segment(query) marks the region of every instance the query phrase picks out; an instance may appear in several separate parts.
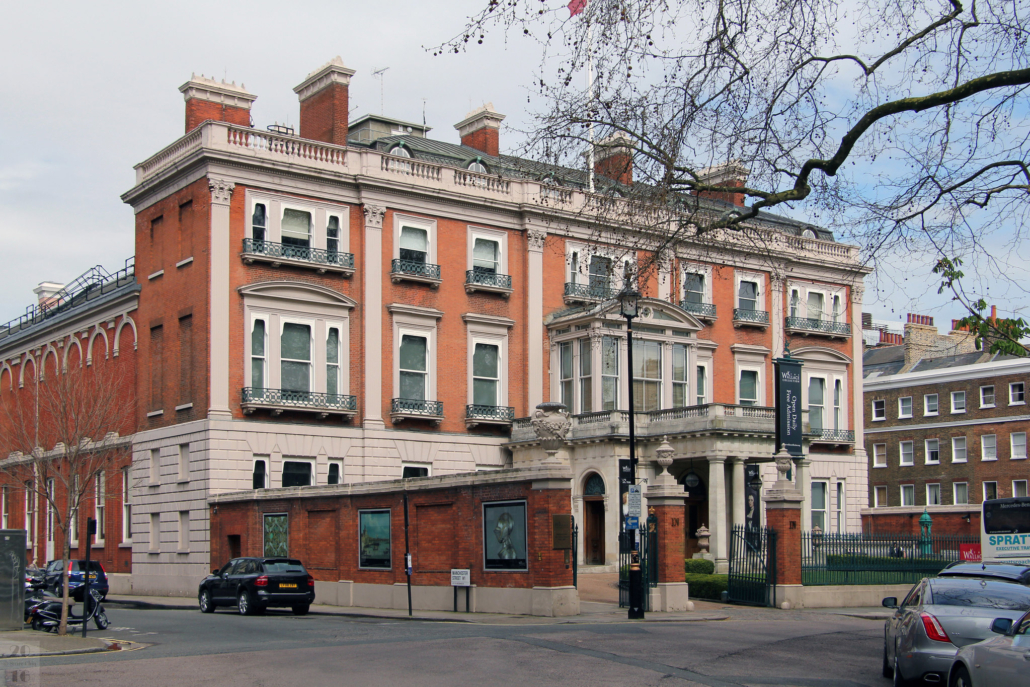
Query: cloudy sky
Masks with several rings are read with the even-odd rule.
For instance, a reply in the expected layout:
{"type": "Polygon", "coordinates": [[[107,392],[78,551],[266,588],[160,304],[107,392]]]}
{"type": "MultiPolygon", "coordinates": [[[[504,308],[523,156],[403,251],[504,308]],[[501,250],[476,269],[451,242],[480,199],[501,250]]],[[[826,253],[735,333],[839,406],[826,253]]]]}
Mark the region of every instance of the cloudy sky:
{"type": "MultiPolygon", "coordinates": [[[[134,182],[133,166],[182,135],[184,104],[178,89],[194,72],[245,84],[258,98],[252,111],[255,124],[261,128],[276,121],[297,125],[299,106],[292,89],[310,72],[338,54],[356,72],[351,85],[353,116],[380,111],[380,81],[372,76],[372,69],[388,67],[382,93],[386,115],[420,122],[424,113],[434,138],[458,142],[453,126],[471,109],[490,100],[515,129],[528,125],[532,79],[539,64],[538,46],[518,36],[506,42],[498,34],[466,54],[432,57],[423,47],[439,44],[459,32],[466,17],[483,6],[485,0],[397,1],[388,4],[339,0],[335,2],[234,2],[183,0],[175,3],[99,2],[8,3],[5,7],[5,38],[0,44],[0,238],[4,258],[0,270],[0,323],[17,316],[35,299],[31,291],[40,281],[66,282],[96,264],[115,270],[134,252],[132,211],[118,199],[134,182]]],[[[879,275],[880,294],[869,288],[866,309],[881,319],[898,321],[907,311],[937,315],[939,325],[961,314],[939,295],[928,264],[899,259],[891,271],[879,275]]],[[[516,142],[512,132],[502,132],[502,147],[516,142]]],[[[564,0],[550,0],[549,6],[560,7],[564,0]]]]}

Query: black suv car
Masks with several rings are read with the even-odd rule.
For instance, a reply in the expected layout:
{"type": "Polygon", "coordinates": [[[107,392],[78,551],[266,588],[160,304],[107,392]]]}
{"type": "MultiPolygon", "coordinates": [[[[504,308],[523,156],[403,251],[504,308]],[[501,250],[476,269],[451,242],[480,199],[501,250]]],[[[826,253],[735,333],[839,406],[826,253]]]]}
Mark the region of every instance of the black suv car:
{"type": "Polygon", "coordinates": [[[215,570],[200,583],[198,595],[200,610],[205,613],[213,613],[217,606],[235,606],[241,615],[252,615],[263,612],[267,607],[291,607],[294,615],[305,615],[315,597],[314,580],[299,560],[283,558],[238,558],[232,560],[219,570],[215,570]]]}
{"type": "MultiPolygon", "coordinates": [[[[48,563],[44,573],[45,588],[57,596],[63,596],[63,572],[66,566],[69,566],[69,597],[75,601],[82,602],[84,591],[86,559],[70,560],[72,561],[55,560],[48,563]]],[[[109,589],[109,582],[105,571],[100,561],[92,560],[89,562],[90,574],[90,587],[98,590],[105,599],[109,589]]]]}

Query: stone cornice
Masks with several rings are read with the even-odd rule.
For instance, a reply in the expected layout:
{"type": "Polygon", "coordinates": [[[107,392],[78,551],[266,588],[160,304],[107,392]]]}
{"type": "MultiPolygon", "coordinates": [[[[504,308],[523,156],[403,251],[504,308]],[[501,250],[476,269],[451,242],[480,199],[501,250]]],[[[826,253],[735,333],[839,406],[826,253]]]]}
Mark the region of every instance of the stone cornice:
{"type": "Polygon", "coordinates": [[[392,314],[397,314],[438,319],[442,318],[445,312],[432,308],[396,303],[386,305],[386,309],[392,314]]]}

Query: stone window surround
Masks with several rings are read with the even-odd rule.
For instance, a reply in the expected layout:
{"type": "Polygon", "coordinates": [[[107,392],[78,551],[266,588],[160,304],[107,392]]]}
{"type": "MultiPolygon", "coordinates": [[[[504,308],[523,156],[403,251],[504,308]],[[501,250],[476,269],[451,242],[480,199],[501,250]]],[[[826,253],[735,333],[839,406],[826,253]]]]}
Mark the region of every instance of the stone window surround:
{"type": "Polygon", "coordinates": [[[808,381],[811,377],[822,378],[824,382],[824,428],[832,428],[834,407],[833,402],[834,385],[838,380],[841,385],[841,403],[840,407],[842,422],[841,430],[846,430],[852,427],[849,404],[848,381],[848,371],[852,361],[846,356],[833,349],[816,346],[808,346],[797,349],[791,356],[803,360],[802,407],[808,409],[808,381]]]}
{"type": "Polygon", "coordinates": [[[253,217],[254,209],[257,204],[265,204],[267,225],[265,240],[272,243],[281,243],[281,224],[284,211],[290,209],[310,212],[312,217],[311,248],[326,250],[327,246],[327,229],[329,217],[336,216],[339,221],[339,253],[349,253],[349,230],[350,208],[344,205],[340,205],[248,190],[246,196],[245,236],[253,239],[253,217]]]}
{"type": "Polygon", "coordinates": [[[387,309],[392,315],[393,342],[392,347],[392,398],[399,398],[400,377],[399,358],[401,337],[405,334],[427,338],[427,377],[425,401],[438,401],[438,349],[437,340],[439,319],[443,316],[443,312],[430,308],[398,304],[388,304],[387,309]]]}
{"type": "Polygon", "coordinates": [[[588,284],[590,259],[593,255],[610,259],[612,263],[612,287],[616,289],[622,289],[624,272],[620,269],[627,260],[635,274],[637,262],[637,256],[635,251],[626,251],[616,246],[603,245],[587,243],[566,239],[565,248],[566,282],[573,282],[583,284],[588,284]],[[578,255],[578,262],[574,271],[572,264],[572,255],[575,251],[578,255]]]}
{"type": "MultiPolygon", "coordinates": [[[[283,455],[278,462],[279,464],[276,473],[277,483],[273,486],[281,488],[285,464],[286,462],[307,463],[310,467],[310,474],[311,482],[309,486],[313,486],[317,485],[317,459],[313,457],[301,456],[292,456],[283,455]]],[[[268,471],[266,468],[266,480],[270,480],[268,471]]]]}
{"type": "Polygon", "coordinates": [[[733,296],[734,308],[740,308],[739,295],[741,281],[753,282],[757,284],[756,304],[755,308],[759,311],[765,311],[766,307],[765,300],[768,289],[767,275],[762,272],[757,272],[736,268],[734,270],[734,289],[733,296]]]}
{"type": "Polygon", "coordinates": [[[509,267],[508,232],[501,230],[487,228],[475,225],[467,225],[467,270],[473,270],[473,254],[476,237],[497,242],[499,251],[497,269],[499,274],[510,275],[509,267]]]}
{"type": "Polygon", "coordinates": [[[269,488],[269,479],[271,459],[271,455],[255,455],[252,460],[252,466],[250,474],[253,476],[257,463],[264,463],[264,488],[269,488]]]}
{"type": "Polygon", "coordinates": [[[253,387],[251,365],[253,327],[256,320],[265,320],[265,388],[280,389],[279,354],[283,324],[288,323],[311,325],[312,347],[312,393],[326,392],[326,346],[329,329],[334,327],[340,330],[339,394],[346,395],[350,393],[350,309],[355,305],[352,300],[332,290],[298,282],[264,282],[239,288],[244,298],[244,320],[246,324],[244,335],[244,386],[253,387]]]}
{"type": "Polygon", "coordinates": [[[787,317],[808,318],[808,293],[820,293],[823,297],[823,310],[821,320],[829,321],[847,322],[847,296],[845,286],[833,286],[811,282],[790,280],[787,284],[785,311],[787,317]],[[797,315],[792,315],[790,310],[792,297],[796,290],[799,296],[797,315]],[[835,321],[833,317],[833,298],[838,297],[841,308],[835,321]]]}
{"type": "Polygon", "coordinates": [[[713,303],[713,267],[709,264],[680,260],[679,292],[678,297],[680,301],[685,298],[686,292],[685,285],[686,275],[691,274],[700,274],[703,278],[703,303],[713,303]]]}
{"type": "Polygon", "coordinates": [[[496,405],[502,407],[508,406],[509,393],[508,384],[509,361],[508,340],[509,331],[515,324],[512,319],[468,313],[462,316],[466,323],[467,335],[467,404],[473,404],[473,357],[476,343],[481,343],[499,346],[498,367],[499,379],[496,405]]]}
{"type": "MultiPolygon", "coordinates": [[[[400,259],[400,239],[402,227],[407,226],[425,230],[427,234],[428,248],[428,255],[426,260],[427,264],[439,264],[437,256],[437,228],[438,224],[436,220],[395,212],[393,212],[393,221],[392,259],[400,259]]],[[[471,247],[468,254],[471,255],[471,247]]],[[[471,256],[468,263],[471,264],[471,256]]]]}
{"type": "MultiPolygon", "coordinates": [[[[767,382],[766,361],[771,351],[763,346],[758,346],[743,344],[733,344],[730,348],[734,355],[734,396],[736,404],[740,404],[740,388],[741,372],[746,371],[757,371],[757,398],[755,406],[767,406],[767,399],[766,386],[767,382]]],[[[803,394],[807,395],[803,388],[803,394]]]]}

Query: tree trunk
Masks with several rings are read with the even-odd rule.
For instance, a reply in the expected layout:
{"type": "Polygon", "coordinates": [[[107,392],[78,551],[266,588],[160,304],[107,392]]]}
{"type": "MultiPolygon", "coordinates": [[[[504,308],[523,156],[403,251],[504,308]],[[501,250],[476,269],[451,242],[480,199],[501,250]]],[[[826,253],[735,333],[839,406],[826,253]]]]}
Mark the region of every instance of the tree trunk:
{"type": "MultiPolygon", "coordinates": [[[[67,626],[69,611],[69,570],[71,565],[70,560],[70,532],[72,519],[70,506],[73,498],[69,495],[68,502],[68,511],[61,526],[63,537],[62,547],[64,564],[62,574],[63,583],[61,620],[58,629],[58,634],[62,636],[67,635],[67,626]]],[[[87,576],[90,571],[86,571],[87,576]]]]}

